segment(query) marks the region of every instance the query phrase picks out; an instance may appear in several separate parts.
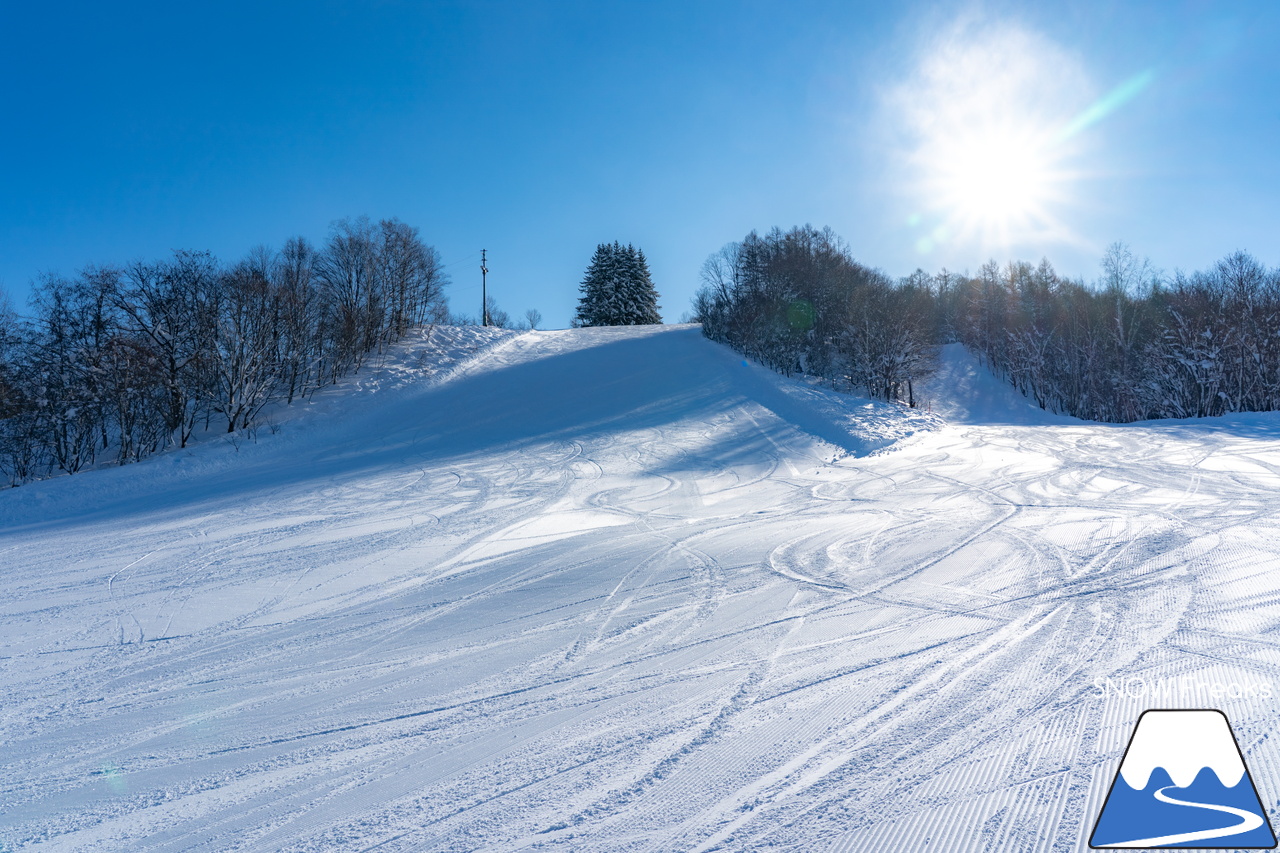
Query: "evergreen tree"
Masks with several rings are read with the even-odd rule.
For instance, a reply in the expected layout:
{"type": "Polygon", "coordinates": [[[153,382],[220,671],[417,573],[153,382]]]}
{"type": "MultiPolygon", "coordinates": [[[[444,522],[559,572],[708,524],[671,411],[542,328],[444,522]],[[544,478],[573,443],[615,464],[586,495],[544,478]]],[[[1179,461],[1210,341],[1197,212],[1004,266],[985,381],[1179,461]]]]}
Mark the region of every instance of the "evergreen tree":
{"type": "Polygon", "coordinates": [[[661,323],[656,291],[643,252],[632,245],[624,246],[616,241],[612,244],[601,244],[597,247],[580,287],[580,300],[573,324],[578,327],[587,326],[656,324],[661,323]]]}
{"type": "Polygon", "coordinates": [[[635,318],[624,321],[630,324],[661,324],[662,320],[659,312],[658,295],[652,280],[646,257],[642,250],[628,245],[627,249],[629,258],[630,284],[628,291],[628,308],[629,316],[635,318]]]}

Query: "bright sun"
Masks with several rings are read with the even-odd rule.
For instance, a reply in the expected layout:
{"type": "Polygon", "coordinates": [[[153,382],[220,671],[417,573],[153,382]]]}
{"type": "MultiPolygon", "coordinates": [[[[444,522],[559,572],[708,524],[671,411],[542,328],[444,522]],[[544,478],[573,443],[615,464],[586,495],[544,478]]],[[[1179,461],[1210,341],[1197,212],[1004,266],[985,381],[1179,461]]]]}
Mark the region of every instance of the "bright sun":
{"type": "Polygon", "coordinates": [[[1058,178],[1052,156],[1044,142],[1036,139],[1032,133],[1005,127],[977,128],[940,141],[935,148],[931,181],[937,206],[950,217],[952,229],[971,236],[979,236],[986,242],[1009,242],[1017,233],[1046,226],[1050,218],[1049,208],[1055,199],[1055,184],[1058,178]]]}
{"type": "Polygon", "coordinates": [[[1073,118],[1087,105],[1091,87],[1078,61],[1042,37],[1012,25],[980,25],[970,22],[929,43],[914,74],[894,91],[892,103],[906,132],[905,164],[916,191],[916,208],[909,220],[921,253],[945,244],[996,252],[1022,245],[1037,246],[1077,240],[1062,219],[1078,174],[1067,169],[1079,153],[1073,118]]]}

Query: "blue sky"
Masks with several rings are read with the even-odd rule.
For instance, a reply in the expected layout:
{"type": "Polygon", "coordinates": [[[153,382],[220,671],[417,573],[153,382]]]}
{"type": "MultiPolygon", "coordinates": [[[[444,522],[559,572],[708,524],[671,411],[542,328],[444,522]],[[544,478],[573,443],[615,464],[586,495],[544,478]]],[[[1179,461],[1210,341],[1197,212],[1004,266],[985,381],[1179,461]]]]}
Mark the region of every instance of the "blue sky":
{"type": "Polygon", "coordinates": [[[479,301],[479,249],[488,249],[491,292],[514,316],[538,307],[550,327],[568,325],[583,271],[597,243],[621,239],[646,250],[669,322],[686,310],[705,257],[751,230],[811,223],[841,233],[858,259],[898,277],[918,268],[974,270],[989,258],[1049,258],[1063,274],[1092,279],[1106,244],[1121,239],[1165,270],[1203,268],[1238,248],[1280,265],[1280,74],[1280,3],[1016,3],[691,2],[24,4],[0,2],[0,282],[20,308],[34,276],[202,247],[232,261],[258,243],[277,247],[295,233],[322,243],[332,221],[345,216],[397,217],[417,227],[450,266],[452,307],[475,314],[479,301]],[[994,185],[1000,191],[979,206],[970,197],[994,185]]]}

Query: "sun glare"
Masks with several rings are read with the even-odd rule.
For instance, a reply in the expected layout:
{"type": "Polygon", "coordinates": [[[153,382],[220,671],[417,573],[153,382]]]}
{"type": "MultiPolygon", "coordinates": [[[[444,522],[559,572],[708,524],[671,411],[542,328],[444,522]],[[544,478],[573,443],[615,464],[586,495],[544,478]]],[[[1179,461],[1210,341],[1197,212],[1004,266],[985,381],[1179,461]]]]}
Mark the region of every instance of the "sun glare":
{"type": "Polygon", "coordinates": [[[1049,208],[1054,200],[1055,166],[1050,152],[1029,133],[1012,132],[1006,129],[977,129],[938,145],[931,179],[937,205],[951,221],[951,228],[959,234],[982,237],[987,242],[1008,242],[1021,231],[1045,227],[1051,220],[1049,208]]]}
{"type": "Polygon", "coordinates": [[[894,100],[909,140],[904,152],[909,186],[916,187],[915,211],[909,220],[913,228],[925,228],[915,243],[921,252],[928,252],[941,243],[962,244],[965,248],[996,251],[1027,243],[1074,242],[1074,237],[1064,218],[1076,173],[1069,170],[1079,150],[1073,119],[1089,104],[1091,87],[1078,61],[1041,36],[1010,25],[980,26],[969,23],[928,44],[915,74],[896,91],[894,100]]]}

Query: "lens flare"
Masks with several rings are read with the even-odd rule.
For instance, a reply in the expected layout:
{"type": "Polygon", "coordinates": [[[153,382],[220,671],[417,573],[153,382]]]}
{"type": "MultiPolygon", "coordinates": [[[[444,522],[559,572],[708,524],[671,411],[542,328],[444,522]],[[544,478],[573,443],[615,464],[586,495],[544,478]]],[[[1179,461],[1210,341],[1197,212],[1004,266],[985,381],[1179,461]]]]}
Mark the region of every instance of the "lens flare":
{"type": "Polygon", "coordinates": [[[908,186],[914,188],[914,206],[923,214],[912,228],[917,251],[930,251],[944,243],[995,252],[1022,245],[1040,250],[1054,243],[1080,243],[1067,221],[1083,173],[1084,131],[1149,85],[1150,74],[1140,75],[1099,99],[1079,58],[1045,37],[1012,24],[966,21],[924,44],[914,73],[893,92],[892,102],[904,132],[902,149],[908,186]]]}

